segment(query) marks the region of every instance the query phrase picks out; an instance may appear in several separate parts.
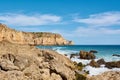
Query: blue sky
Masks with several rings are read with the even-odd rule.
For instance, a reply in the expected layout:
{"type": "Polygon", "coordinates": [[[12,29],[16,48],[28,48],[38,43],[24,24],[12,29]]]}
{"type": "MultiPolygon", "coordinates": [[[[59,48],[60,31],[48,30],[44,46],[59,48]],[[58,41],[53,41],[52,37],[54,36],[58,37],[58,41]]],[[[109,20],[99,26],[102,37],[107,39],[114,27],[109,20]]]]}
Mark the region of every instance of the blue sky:
{"type": "Polygon", "coordinates": [[[59,33],[67,39],[69,40],[73,40],[75,44],[89,45],[92,44],[92,45],[99,44],[120,44],[120,0],[0,0],[0,23],[3,23],[14,29],[31,32],[48,32],[59,33]]]}

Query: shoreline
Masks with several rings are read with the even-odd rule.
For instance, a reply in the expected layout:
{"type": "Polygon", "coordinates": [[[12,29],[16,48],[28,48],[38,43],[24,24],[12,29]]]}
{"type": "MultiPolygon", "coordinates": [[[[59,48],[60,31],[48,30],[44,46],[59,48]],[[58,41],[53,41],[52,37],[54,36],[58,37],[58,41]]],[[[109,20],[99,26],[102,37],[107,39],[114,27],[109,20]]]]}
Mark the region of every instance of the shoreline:
{"type": "MultiPolygon", "coordinates": [[[[83,50],[83,51],[80,51],[80,56],[76,55],[80,58],[91,60],[88,64],[84,64],[79,62],[78,63],[71,60],[72,58],[72,57],[76,57],[74,55],[70,58],[66,57],[70,55],[71,54],[62,54],[61,49],[63,48],[61,47],[57,47],[58,43],[60,45],[66,46],[65,45],[69,47],[68,44],[71,46],[69,50],[68,49],[68,53],[72,50],[72,46],[71,45],[73,42],[65,40],[62,36],[58,34],[44,33],[33,33],[21,32],[8,28],[6,25],[0,24],[0,67],[0,80],[6,79],[7,80],[50,80],[91,80],[95,80],[97,79],[92,79],[93,77],[105,74],[107,75],[109,72],[109,75],[104,77],[111,78],[108,76],[114,73],[114,75],[119,74],[120,72],[114,71],[113,72],[109,71],[93,76],[89,76],[94,73],[95,68],[89,67],[89,64],[98,68],[102,64],[98,64],[96,61],[92,61],[92,60],[97,58],[96,57],[93,53],[97,53],[94,48],[90,51],[88,52],[89,49],[85,51],[84,51],[84,49],[88,48],[84,46],[82,49],[77,48],[77,47],[73,49],[73,50],[73,54],[74,52],[76,53],[76,50],[74,51],[74,49],[83,50]],[[48,44],[52,45],[56,45],[53,50],[46,50],[44,46],[44,50],[41,48],[36,47],[35,45],[39,45],[45,45],[48,44]],[[87,68],[86,71],[83,69],[87,68]],[[89,71],[89,69],[91,70],[93,71],[89,71]],[[87,70],[88,68],[88,72],[87,70]]],[[[117,67],[112,64],[118,65],[116,66],[119,67],[119,62],[115,63],[117,62],[110,63],[102,61],[103,62],[107,65],[107,67],[117,67]]],[[[117,80],[119,80],[120,74],[119,77],[117,76],[113,77],[117,80]]]]}
{"type": "MultiPolygon", "coordinates": [[[[84,70],[89,71],[91,73],[87,75],[91,75],[92,76],[92,75],[99,75],[105,72],[108,72],[108,71],[120,71],[120,68],[113,68],[113,69],[109,69],[109,68],[105,67],[102,65],[102,66],[97,68],[97,67],[94,67],[87,65],[88,64],[91,62],[91,60],[79,59],[79,55],[76,55],[76,52],[75,53],[73,53],[73,51],[71,51],[72,54],[74,54],[75,56],[72,58],[71,59],[73,62],[77,62],[78,63],[82,62],[83,65],[87,65],[87,66],[86,66],[83,68],[83,72],[84,70]]],[[[55,46],[53,47],[51,46],[51,48],[50,48],[52,50],[52,49],[60,54],[67,56],[67,58],[69,58],[70,59],[71,54],[67,54],[67,53],[65,53],[65,51],[67,51],[66,49],[65,51],[63,50],[64,48],[61,47],[64,47],[67,48],[67,46],[55,46]],[[58,51],[60,49],[60,51],[58,51]],[[62,53],[64,51],[64,53],[62,53]],[[55,47],[56,47],[56,48],[55,47]],[[54,49],[55,48],[55,49],[54,49]]],[[[49,49],[50,46],[44,46],[44,49],[46,49],[46,48],[49,49]]],[[[113,62],[113,60],[107,61],[104,58],[105,62],[113,62]]],[[[119,57],[115,56],[116,58],[118,58],[118,60],[114,60],[114,61],[120,61],[119,59],[119,57]]],[[[96,59],[94,59],[97,62],[98,60],[102,58],[96,58],[96,59]]],[[[95,55],[100,53],[95,53],[95,55]]],[[[73,48],[75,45],[73,45],[73,48]]],[[[72,47],[72,46],[69,46],[72,47]]],[[[77,53],[78,54],[78,52],[77,53]]],[[[78,46],[78,45],[77,45],[78,46]]],[[[80,45],[81,46],[81,45],[80,45]]],[[[89,45],[90,46],[90,45],[89,45]]],[[[103,45],[102,45],[103,46],[103,45]]],[[[39,47],[38,48],[39,48],[39,47]]],[[[41,47],[40,47],[41,48],[41,47]]],[[[70,52],[69,53],[70,53],[70,52]]],[[[112,56],[112,55],[111,55],[112,56]]],[[[114,57],[114,56],[113,56],[114,57]]]]}

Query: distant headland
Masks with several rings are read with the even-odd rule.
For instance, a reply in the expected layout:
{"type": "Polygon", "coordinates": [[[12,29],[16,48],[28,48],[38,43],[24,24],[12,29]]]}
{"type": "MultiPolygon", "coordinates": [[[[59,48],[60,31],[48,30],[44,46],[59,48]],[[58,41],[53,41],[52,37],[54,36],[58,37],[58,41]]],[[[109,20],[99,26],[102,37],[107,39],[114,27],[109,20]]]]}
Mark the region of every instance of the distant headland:
{"type": "Polygon", "coordinates": [[[0,41],[1,41],[5,40],[10,42],[13,43],[23,44],[36,45],[71,45],[74,43],[71,41],[69,41],[65,39],[59,34],[54,33],[42,32],[27,32],[19,31],[12,29],[11,29],[4,24],[1,24],[0,22],[0,35],[1,33],[0,37],[0,41]]]}

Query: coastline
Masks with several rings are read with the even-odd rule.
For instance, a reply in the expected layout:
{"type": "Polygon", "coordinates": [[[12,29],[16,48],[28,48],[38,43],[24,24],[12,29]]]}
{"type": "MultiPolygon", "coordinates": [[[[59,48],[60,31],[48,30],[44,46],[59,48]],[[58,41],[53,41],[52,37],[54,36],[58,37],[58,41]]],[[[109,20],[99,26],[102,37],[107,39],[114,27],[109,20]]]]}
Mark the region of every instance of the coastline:
{"type": "MultiPolygon", "coordinates": [[[[117,58],[117,56],[113,56],[114,53],[116,52],[120,52],[119,50],[120,46],[120,45],[93,45],[95,46],[91,45],[72,45],[68,46],[42,46],[44,47],[40,46],[37,46],[37,48],[48,49],[54,50],[55,51],[59,53],[60,54],[67,56],[69,59],[72,54],[77,56],[73,56],[73,58],[71,58],[71,60],[76,62],[79,63],[81,62],[83,65],[86,65],[90,63],[92,61],[90,60],[80,59],[79,56],[79,51],[81,50],[85,50],[90,51],[92,49],[96,50],[99,52],[94,54],[97,56],[95,60],[96,61],[97,61],[102,58],[106,61],[104,62],[107,62],[120,61],[119,55],[117,58]],[[107,56],[104,57],[104,54],[105,56],[104,52],[105,54],[106,52],[107,56]],[[98,50],[97,48],[98,46],[98,50]],[[101,57],[102,55],[103,57],[101,57]],[[109,57],[110,56],[112,57],[109,57]],[[108,59],[105,59],[106,58],[108,59]]],[[[99,75],[105,72],[112,71],[120,71],[120,68],[114,68],[110,69],[106,67],[104,66],[106,65],[101,65],[101,67],[94,67],[87,65],[89,66],[84,67],[83,70],[84,72],[84,70],[89,71],[89,74],[87,74],[91,76],[95,75],[99,75]]]]}
{"type": "MultiPolygon", "coordinates": [[[[47,47],[46,46],[46,45],[42,43],[40,44],[44,45],[44,47],[42,50],[38,45],[36,49],[36,43],[32,43],[33,45],[30,43],[32,39],[34,38],[30,38],[30,41],[30,42],[28,42],[29,38],[27,40],[23,39],[30,34],[26,32],[24,36],[21,32],[17,34],[17,31],[7,28],[2,26],[2,28],[0,25],[0,30],[2,35],[0,37],[0,79],[3,80],[3,79],[10,80],[30,80],[28,79],[35,80],[59,80],[101,80],[102,78],[96,79],[98,78],[94,76],[102,76],[106,74],[107,76],[103,76],[110,79],[112,78],[108,76],[110,75],[114,73],[113,79],[119,80],[119,75],[117,76],[115,76],[116,74],[120,74],[120,73],[118,70],[118,69],[112,71],[107,69],[103,67],[101,69],[101,64],[98,64],[96,60],[97,59],[96,56],[97,52],[100,52],[91,49],[91,51],[85,51],[84,48],[86,49],[87,47],[85,46],[81,49],[73,48],[73,49],[77,49],[80,53],[78,54],[82,54],[81,56],[77,54],[76,56],[76,51],[73,50],[73,51],[69,53],[73,53],[73,55],[70,59],[71,54],[65,54],[60,51],[63,48],[61,47],[57,47],[57,44],[59,43],[61,45],[66,48],[70,46],[71,45],[70,51],[71,50],[72,50],[72,46],[70,41],[69,46],[68,45],[68,41],[63,38],[64,37],[59,37],[58,40],[55,36],[50,39],[50,44],[53,45],[55,45],[53,49],[52,50],[44,48],[47,47]],[[81,59],[79,58],[84,58],[83,60],[86,60],[87,63],[86,64],[82,63],[79,61],[72,60],[76,58],[78,58],[80,61],[81,59]],[[99,70],[102,71],[102,69],[106,71],[104,72],[100,72],[102,74],[97,74],[99,73],[99,70]],[[24,43],[22,43],[22,44],[18,42],[19,43],[16,42],[17,40],[24,43]],[[22,38],[18,38],[18,35],[19,37],[21,33],[22,38]],[[98,73],[94,73],[95,69],[98,73]],[[53,41],[56,40],[58,43],[57,43],[53,41]],[[8,35],[6,34],[11,33],[8,35]],[[93,67],[89,66],[92,65],[93,67]],[[84,51],[79,51],[82,50],[84,51]],[[65,41],[65,45],[64,43],[65,41]]],[[[120,66],[119,67],[120,62],[104,62],[105,66],[107,64],[108,67],[116,68],[116,66],[111,65],[114,64],[119,68],[120,66]]],[[[43,36],[38,37],[44,39],[46,40],[43,42],[45,43],[46,41],[47,39],[52,37],[47,37],[45,38],[43,36]]],[[[46,33],[41,33],[46,36],[46,33]]],[[[62,51],[66,52],[65,51],[64,48],[62,51]]],[[[37,38],[38,36],[38,34],[37,33],[37,38]]],[[[46,43],[47,45],[49,42],[46,43]]],[[[49,36],[51,35],[50,33],[49,36]]],[[[39,38],[38,41],[39,43],[39,38]]]]}
{"type": "Polygon", "coordinates": [[[62,55],[50,50],[44,50],[36,48],[33,46],[26,45],[14,44],[6,41],[2,41],[1,43],[0,41],[0,69],[1,67],[0,74],[0,80],[6,79],[7,80],[40,80],[57,80],[73,80],[75,79],[75,75],[74,68],[75,68],[73,62],[69,60],[69,59],[62,55]]]}

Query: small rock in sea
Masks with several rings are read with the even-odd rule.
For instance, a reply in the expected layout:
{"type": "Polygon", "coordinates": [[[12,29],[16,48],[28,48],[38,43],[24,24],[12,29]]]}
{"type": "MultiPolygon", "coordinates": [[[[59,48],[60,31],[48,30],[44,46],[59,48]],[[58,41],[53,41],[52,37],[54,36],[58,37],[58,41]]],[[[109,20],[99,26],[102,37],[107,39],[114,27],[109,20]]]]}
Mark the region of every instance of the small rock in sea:
{"type": "Polygon", "coordinates": [[[100,67],[100,66],[95,60],[91,60],[91,62],[89,64],[90,66],[95,67],[100,67]]]}
{"type": "Polygon", "coordinates": [[[98,53],[98,51],[94,50],[90,50],[90,53],[98,53]]]}
{"type": "Polygon", "coordinates": [[[113,68],[120,68],[120,61],[115,61],[111,62],[107,62],[105,63],[105,67],[112,69],[113,68]]]}
{"type": "Polygon", "coordinates": [[[106,63],[103,58],[101,59],[100,59],[96,62],[100,65],[105,64],[106,63]]]}
{"type": "Polygon", "coordinates": [[[75,57],[76,56],[80,56],[76,53],[75,55],[74,53],[70,55],[70,59],[75,57]]]}
{"type": "Polygon", "coordinates": [[[95,59],[95,57],[96,57],[93,53],[84,51],[80,51],[79,56],[80,54],[80,59],[89,59],[87,60],[91,59],[95,59]]]}
{"type": "Polygon", "coordinates": [[[120,55],[118,54],[114,54],[111,56],[115,56],[120,57],[120,55]]]}

